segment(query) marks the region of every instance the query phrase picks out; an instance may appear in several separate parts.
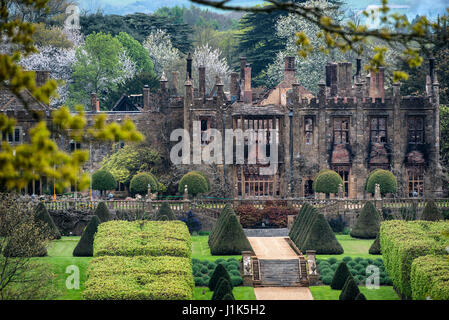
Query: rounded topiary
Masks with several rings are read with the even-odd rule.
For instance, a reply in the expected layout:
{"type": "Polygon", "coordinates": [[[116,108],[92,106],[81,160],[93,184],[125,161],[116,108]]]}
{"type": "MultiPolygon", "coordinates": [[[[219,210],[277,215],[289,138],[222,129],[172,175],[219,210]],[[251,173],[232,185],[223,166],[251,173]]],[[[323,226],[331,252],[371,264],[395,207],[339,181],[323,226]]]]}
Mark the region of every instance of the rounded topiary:
{"type": "Polygon", "coordinates": [[[355,300],[367,300],[364,294],[363,293],[359,293],[356,297],[355,300]]]}
{"type": "Polygon", "coordinates": [[[109,190],[113,190],[117,188],[117,183],[114,177],[109,171],[104,170],[100,170],[95,172],[92,176],[92,189],[101,191],[101,192],[109,190]]]}
{"type": "Polygon", "coordinates": [[[341,262],[338,266],[337,270],[336,270],[332,280],[331,287],[333,289],[338,290],[342,290],[343,287],[348,277],[352,277],[352,276],[345,262],[341,262]]]}
{"type": "Polygon", "coordinates": [[[372,203],[368,201],[364,206],[361,213],[357,219],[355,224],[350,233],[351,236],[355,238],[370,239],[374,239],[379,232],[381,219],[379,214],[376,209],[372,203]]]}
{"type": "Polygon", "coordinates": [[[73,256],[84,257],[89,257],[93,256],[93,246],[95,233],[97,232],[98,226],[100,222],[99,218],[95,215],[94,215],[89,222],[84,230],[80,239],[78,243],[73,252],[73,256]]]}
{"type": "Polygon", "coordinates": [[[97,207],[94,214],[99,218],[100,222],[101,223],[106,222],[111,220],[112,218],[111,214],[105,202],[100,202],[97,207]]]}
{"type": "Polygon", "coordinates": [[[438,208],[433,200],[428,200],[430,201],[427,201],[426,205],[422,214],[422,219],[420,220],[432,221],[436,221],[443,220],[444,218],[442,214],[438,208]]]}
{"type": "Polygon", "coordinates": [[[150,185],[151,191],[153,193],[158,191],[159,184],[153,175],[149,173],[145,172],[142,172],[137,174],[132,178],[130,182],[130,186],[129,190],[132,195],[136,195],[138,194],[142,196],[146,195],[148,192],[148,185],[150,185]]]}
{"type": "Polygon", "coordinates": [[[205,192],[209,192],[210,190],[210,183],[209,179],[203,172],[199,171],[191,171],[198,174],[204,177],[205,180],[207,184],[207,191],[205,192]]]}
{"type": "Polygon", "coordinates": [[[170,206],[167,202],[163,202],[156,215],[157,220],[176,220],[176,218],[170,206]]]}
{"type": "Polygon", "coordinates": [[[221,278],[219,282],[215,291],[214,292],[211,300],[223,300],[224,297],[229,294],[232,295],[232,287],[231,282],[224,278],[221,278]]]}
{"type": "Polygon", "coordinates": [[[340,175],[336,171],[325,169],[327,170],[321,170],[316,177],[313,183],[313,188],[316,193],[326,193],[324,194],[338,193],[340,184],[343,185],[343,181],[340,175]]]}
{"type": "Polygon", "coordinates": [[[233,287],[241,285],[243,282],[243,280],[241,276],[231,276],[231,282],[233,287]]]}
{"type": "Polygon", "coordinates": [[[322,280],[323,284],[328,285],[330,285],[332,282],[332,276],[328,275],[327,275],[323,277],[322,280]]]}
{"type": "MultiPolygon", "coordinates": [[[[381,250],[380,243],[379,232],[378,235],[376,237],[375,241],[374,241],[369,249],[369,254],[375,255],[379,255],[381,254],[381,250]]],[[[374,262],[375,265],[379,264],[375,262],[374,262]]]]}
{"type": "Polygon", "coordinates": [[[189,195],[196,196],[199,194],[204,193],[208,191],[208,183],[205,177],[201,174],[197,172],[192,171],[184,175],[181,179],[178,184],[178,190],[180,193],[184,193],[185,187],[187,185],[189,195]]]}
{"type": "Polygon", "coordinates": [[[203,281],[202,277],[199,277],[195,276],[194,279],[195,286],[203,286],[203,281]]]}
{"type": "Polygon", "coordinates": [[[208,286],[211,291],[214,291],[220,279],[223,278],[230,282],[231,284],[231,279],[229,275],[224,266],[220,263],[219,263],[215,269],[209,282],[208,286]]]}
{"type": "Polygon", "coordinates": [[[355,300],[355,299],[360,292],[357,285],[352,277],[348,277],[347,281],[346,281],[341,293],[340,292],[339,300],[355,300]]]}
{"type": "Polygon", "coordinates": [[[37,205],[37,206],[35,210],[35,221],[38,222],[42,223],[44,228],[46,228],[49,233],[50,238],[55,239],[60,239],[61,235],[59,230],[55,224],[52,218],[48,212],[47,209],[43,203],[42,202],[37,205]]]}
{"type": "Polygon", "coordinates": [[[369,175],[367,180],[366,187],[367,192],[371,193],[375,193],[375,185],[379,183],[381,195],[384,195],[389,193],[393,193],[397,192],[398,184],[395,176],[389,171],[381,169],[376,169],[369,175]]]}

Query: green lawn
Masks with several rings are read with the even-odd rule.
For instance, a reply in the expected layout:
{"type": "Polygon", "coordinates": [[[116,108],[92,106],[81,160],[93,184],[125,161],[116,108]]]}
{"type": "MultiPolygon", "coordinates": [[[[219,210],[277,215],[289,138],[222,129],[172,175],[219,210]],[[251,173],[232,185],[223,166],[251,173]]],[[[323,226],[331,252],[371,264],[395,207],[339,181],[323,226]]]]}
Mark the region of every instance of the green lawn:
{"type": "MultiPolygon", "coordinates": [[[[379,289],[369,289],[363,286],[359,286],[360,291],[366,296],[367,300],[400,300],[400,299],[394,290],[392,286],[380,286],[379,289]]],[[[310,290],[315,300],[339,300],[340,290],[334,290],[329,287],[331,286],[311,286],[310,290]]]]}
{"type": "MultiPolygon", "coordinates": [[[[233,288],[233,293],[235,300],[256,300],[255,293],[254,294],[254,289],[255,288],[251,287],[240,286],[238,287],[233,288]]],[[[211,299],[213,292],[212,292],[206,287],[195,287],[194,290],[194,300],[211,300],[211,299]]]]}
{"type": "Polygon", "coordinates": [[[80,238],[81,237],[62,237],[62,239],[51,242],[48,248],[48,256],[40,258],[34,258],[43,263],[47,263],[54,273],[55,277],[54,281],[48,286],[55,286],[58,292],[57,300],[78,300],[82,299],[81,293],[83,289],[83,285],[85,281],[85,273],[87,265],[91,258],[89,257],[73,257],[72,253],[80,238]],[[74,265],[78,267],[80,271],[80,290],[72,289],[67,289],[66,284],[66,278],[71,275],[66,272],[66,268],[71,265],[74,265]]]}
{"type": "Polygon", "coordinates": [[[340,255],[317,255],[317,258],[322,259],[326,259],[332,257],[334,257],[340,260],[342,258],[346,256],[350,256],[353,258],[357,257],[366,258],[372,258],[374,259],[382,256],[378,255],[373,255],[369,254],[369,249],[375,239],[369,240],[359,239],[353,238],[349,235],[336,235],[337,240],[338,240],[344,249],[344,253],[340,255]]]}
{"type": "Polygon", "coordinates": [[[213,261],[220,258],[227,259],[232,257],[238,259],[236,260],[241,260],[241,255],[221,256],[212,256],[208,245],[208,236],[206,235],[204,236],[192,236],[192,258],[195,258],[201,260],[208,260],[213,261]]]}

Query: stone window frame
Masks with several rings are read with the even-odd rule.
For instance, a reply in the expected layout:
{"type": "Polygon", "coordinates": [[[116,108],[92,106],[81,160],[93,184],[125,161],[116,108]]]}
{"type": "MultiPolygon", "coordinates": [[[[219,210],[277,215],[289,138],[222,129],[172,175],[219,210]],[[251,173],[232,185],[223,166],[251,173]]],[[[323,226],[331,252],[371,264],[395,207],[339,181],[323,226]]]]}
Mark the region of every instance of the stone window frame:
{"type": "Polygon", "coordinates": [[[343,181],[344,195],[345,197],[349,197],[350,186],[351,166],[350,164],[336,164],[332,166],[332,169],[340,175],[343,181]]]}
{"type": "Polygon", "coordinates": [[[375,143],[386,144],[388,140],[388,117],[386,116],[371,116],[369,119],[370,143],[375,143]],[[379,122],[381,119],[384,120],[384,127],[383,130],[380,126],[380,122],[379,122]],[[373,126],[373,120],[377,120],[376,128],[374,130],[372,126],[372,124],[373,126]],[[384,141],[381,141],[380,133],[384,131],[384,141]],[[373,141],[373,133],[375,133],[376,139],[377,137],[376,141],[373,141]]]}
{"type": "Polygon", "coordinates": [[[413,193],[416,191],[417,192],[416,197],[422,197],[424,196],[425,186],[424,180],[425,172],[425,166],[423,165],[411,165],[407,167],[408,194],[409,197],[415,197],[413,193]]]}
{"type": "Polygon", "coordinates": [[[311,115],[305,115],[303,119],[304,123],[304,144],[308,146],[310,146],[314,144],[314,138],[315,120],[315,116],[311,115]],[[311,121],[309,129],[307,123],[309,119],[311,121]]]}
{"type": "Polygon", "coordinates": [[[408,144],[424,144],[425,142],[425,115],[410,115],[408,116],[407,117],[407,140],[408,144]],[[422,124],[421,128],[419,128],[417,120],[421,120],[421,124],[422,124]],[[417,138],[417,132],[421,133],[419,138],[417,138]],[[410,127],[411,120],[413,123],[413,128],[410,127]]]}
{"type": "Polygon", "coordinates": [[[7,133],[3,138],[3,134],[2,136],[2,140],[6,141],[10,144],[21,144],[23,141],[23,131],[24,133],[22,126],[15,126],[13,129],[12,133],[7,133]],[[16,139],[17,137],[18,134],[18,139],[16,139]]]}
{"type": "Polygon", "coordinates": [[[198,117],[198,119],[200,122],[201,146],[202,145],[203,146],[209,144],[211,136],[210,137],[210,132],[212,121],[212,116],[202,115],[198,117]],[[203,121],[206,121],[206,125],[207,129],[205,130],[203,130],[203,121]]]}
{"type": "MultiPolygon", "coordinates": [[[[237,196],[244,199],[272,199],[280,197],[279,175],[279,171],[273,175],[269,175],[249,174],[245,173],[244,165],[240,165],[235,167],[235,177],[237,192],[237,196]]],[[[260,165],[256,165],[257,168],[260,165]]]]}
{"type": "Polygon", "coordinates": [[[334,117],[333,118],[333,143],[334,145],[341,144],[349,144],[350,142],[350,117],[348,116],[336,116],[334,117]],[[342,128],[341,124],[339,128],[336,127],[336,121],[339,121],[338,120],[347,122],[347,124],[346,128],[342,128]],[[339,135],[339,141],[341,141],[337,143],[338,139],[336,139],[336,133],[338,137],[339,135]],[[341,142],[343,141],[343,136],[346,135],[345,142],[341,142]]]}

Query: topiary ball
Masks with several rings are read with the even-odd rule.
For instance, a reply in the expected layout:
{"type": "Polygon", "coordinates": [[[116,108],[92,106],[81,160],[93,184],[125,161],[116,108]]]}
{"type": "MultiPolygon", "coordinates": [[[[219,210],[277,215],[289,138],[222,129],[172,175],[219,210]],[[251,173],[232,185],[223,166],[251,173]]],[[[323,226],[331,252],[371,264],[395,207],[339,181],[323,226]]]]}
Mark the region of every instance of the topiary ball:
{"type": "Polygon", "coordinates": [[[148,191],[148,185],[150,185],[150,188],[152,193],[157,192],[159,188],[159,184],[155,178],[152,174],[145,172],[144,172],[136,174],[132,179],[131,178],[129,190],[132,195],[136,195],[138,194],[142,196],[147,195],[148,191]]]}
{"type": "Polygon", "coordinates": [[[193,196],[197,196],[199,194],[203,193],[208,192],[208,184],[205,177],[204,176],[196,172],[189,172],[182,177],[178,184],[178,192],[183,193],[184,193],[185,187],[186,185],[188,189],[188,193],[193,196]]]}
{"type": "Polygon", "coordinates": [[[104,170],[100,170],[95,172],[92,176],[92,189],[101,191],[114,190],[115,190],[117,186],[117,182],[114,177],[109,171],[104,170]]]}
{"type": "Polygon", "coordinates": [[[367,192],[371,193],[375,193],[375,185],[379,183],[381,194],[385,195],[385,194],[397,192],[398,184],[395,176],[389,171],[381,169],[376,169],[369,175],[367,180],[366,187],[367,192]]]}
{"type": "Polygon", "coordinates": [[[320,171],[316,177],[313,183],[313,188],[316,193],[326,193],[324,194],[338,193],[340,184],[343,185],[343,181],[340,175],[336,172],[332,170],[325,169],[320,171]]]}

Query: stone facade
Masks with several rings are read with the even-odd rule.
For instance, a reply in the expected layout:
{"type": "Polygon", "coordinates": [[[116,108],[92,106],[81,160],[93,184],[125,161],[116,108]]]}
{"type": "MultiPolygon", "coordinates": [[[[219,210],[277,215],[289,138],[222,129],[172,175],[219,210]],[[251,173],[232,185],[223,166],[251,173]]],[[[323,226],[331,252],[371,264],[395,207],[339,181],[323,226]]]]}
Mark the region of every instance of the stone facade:
{"type": "MultiPolygon", "coordinates": [[[[89,122],[98,114],[107,114],[108,121],[121,121],[127,117],[133,120],[146,137],[146,143],[161,151],[165,159],[169,159],[170,150],[177,142],[170,141],[170,134],[175,129],[184,127],[204,150],[211,142],[211,129],[217,129],[224,139],[226,129],[252,129],[259,133],[264,129],[278,129],[279,159],[277,174],[261,177],[259,170],[264,164],[212,164],[172,165],[169,169],[175,181],[186,171],[200,169],[210,176],[214,195],[238,198],[266,198],[315,197],[312,186],[314,177],[322,169],[335,169],[343,178],[345,196],[349,198],[369,198],[365,191],[365,183],[370,172],[377,168],[391,170],[398,179],[400,197],[416,196],[429,197],[442,197],[444,177],[439,160],[439,86],[431,63],[426,85],[427,96],[401,97],[399,84],[394,84],[390,96],[386,96],[384,70],[366,75],[362,74],[361,62],[358,58],[355,75],[351,63],[329,63],[324,69],[325,81],[319,84],[319,92],[316,97],[295,81],[294,58],[288,56],[285,61],[285,78],[278,86],[262,94],[251,87],[251,68],[242,57],[240,74],[235,72],[231,74],[230,92],[224,92],[224,85],[218,77],[215,86],[209,94],[205,89],[205,70],[202,66],[199,71],[199,88],[193,88],[191,64],[187,61],[187,78],[182,89],[178,84],[179,73],[173,71],[169,82],[165,74],[161,75],[160,91],[152,93],[148,87],[143,88],[142,94],[123,95],[108,113],[99,111],[98,99],[92,93],[90,109],[86,114],[89,122]],[[199,125],[200,137],[194,136],[194,125],[199,125]]],[[[29,127],[33,121],[17,100],[11,102],[12,97],[5,91],[1,91],[0,110],[17,118],[22,141],[27,141],[29,127]]],[[[122,145],[110,144],[91,145],[91,161],[85,169],[98,170],[102,159],[122,145]]],[[[59,146],[68,151],[89,146],[78,145],[59,136],[59,146]]],[[[244,140],[245,160],[256,150],[249,141],[244,140]]],[[[35,103],[33,108],[42,109],[46,114],[46,120],[50,120],[50,108],[35,103]]],[[[38,71],[39,79],[46,75],[38,71]]]]}

